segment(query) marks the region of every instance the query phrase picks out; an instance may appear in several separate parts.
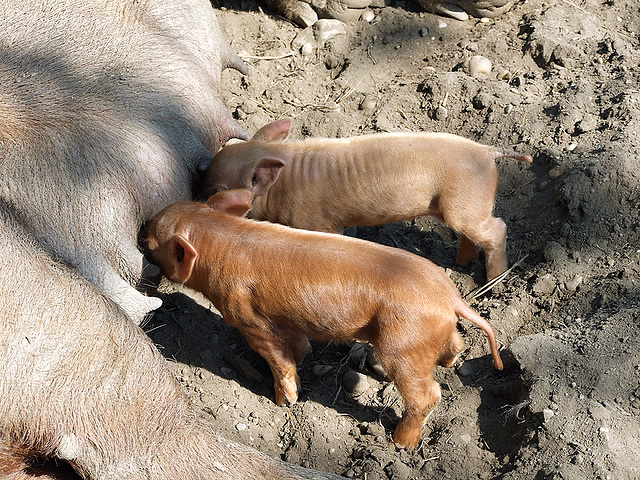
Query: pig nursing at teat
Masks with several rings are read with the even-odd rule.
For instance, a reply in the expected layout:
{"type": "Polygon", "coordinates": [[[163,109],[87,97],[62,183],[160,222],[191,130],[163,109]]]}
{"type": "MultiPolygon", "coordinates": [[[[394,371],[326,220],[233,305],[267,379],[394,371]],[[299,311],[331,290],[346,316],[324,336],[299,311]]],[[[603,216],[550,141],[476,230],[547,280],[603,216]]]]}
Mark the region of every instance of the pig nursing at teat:
{"type": "Polygon", "coordinates": [[[531,156],[502,151],[455,135],[440,133],[386,133],[339,139],[314,138],[291,142],[281,142],[288,136],[291,119],[284,119],[262,127],[249,141],[226,146],[213,158],[204,183],[202,195],[205,199],[218,191],[236,188],[249,188],[255,193],[251,217],[304,229],[338,233],[346,226],[368,226],[413,219],[420,216],[431,215],[461,234],[456,263],[464,267],[478,256],[480,246],[485,250],[487,280],[492,279],[507,269],[506,248],[506,226],[502,220],[492,215],[498,175],[494,160],[505,156],[531,163],[531,156]]]}
{"type": "Polygon", "coordinates": [[[430,261],[405,251],[339,235],[295,229],[280,225],[241,218],[251,207],[252,192],[245,189],[221,191],[210,198],[207,203],[179,202],[163,209],[148,225],[144,240],[151,260],[160,267],[167,277],[204,293],[221,313],[225,321],[243,334],[251,347],[265,358],[273,372],[276,401],[279,405],[297,402],[300,383],[295,367],[311,349],[307,336],[321,340],[347,341],[359,340],[371,343],[379,361],[395,384],[404,401],[404,413],[393,435],[393,442],[410,449],[419,443],[422,425],[440,398],[440,388],[431,375],[436,362],[450,368],[464,348],[464,341],[455,328],[459,318],[464,317],[486,332],[495,366],[501,370],[502,364],[492,327],[464,302],[452,281],[430,261]]]}

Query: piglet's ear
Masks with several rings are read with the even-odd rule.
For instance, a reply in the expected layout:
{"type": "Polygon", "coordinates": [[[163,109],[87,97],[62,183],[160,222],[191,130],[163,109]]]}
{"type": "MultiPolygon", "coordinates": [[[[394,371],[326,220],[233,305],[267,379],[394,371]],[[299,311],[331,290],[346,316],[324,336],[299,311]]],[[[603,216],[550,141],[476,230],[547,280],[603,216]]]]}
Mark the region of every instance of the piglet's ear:
{"type": "Polygon", "coordinates": [[[288,136],[292,121],[292,118],[285,118],[274,122],[273,122],[264,126],[257,131],[251,139],[254,140],[272,142],[284,141],[288,136]]]}
{"type": "Polygon", "coordinates": [[[285,164],[281,159],[275,158],[261,158],[256,164],[252,179],[252,190],[255,196],[264,195],[277,180],[281,169],[285,164]]]}
{"type": "Polygon", "coordinates": [[[251,208],[251,201],[253,197],[253,193],[251,190],[243,189],[233,189],[219,192],[208,199],[207,204],[208,206],[217,211],[241,217],[247,214],[251,208]]]}
{"type": "Polygon", "coordinates": [[[184,283],[191,277],[197,256],[197,252],[191,243],[181,235],[177,234],[172,237],[169,247],[170,249],[171,259],[174,269],[174,280],[184,283]]]}

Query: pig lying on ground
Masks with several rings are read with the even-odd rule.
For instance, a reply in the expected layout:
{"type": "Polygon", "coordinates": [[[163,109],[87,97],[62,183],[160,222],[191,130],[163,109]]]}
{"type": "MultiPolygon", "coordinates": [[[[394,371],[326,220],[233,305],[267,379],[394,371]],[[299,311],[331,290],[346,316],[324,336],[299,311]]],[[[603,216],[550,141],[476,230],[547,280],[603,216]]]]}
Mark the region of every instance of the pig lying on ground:
{"type": "Polygon", "coordinates": [[[60,477],[57,470],[44,477],[37,472],[42,459],[48,458],[70,464],[84,479],[145,480],[173,479],[190,480],[213,479],[338,479],[333,475],[325,475],[276,461],[252,449],[227,441],[216,434],[211,424],[197,417],[164,359],[141,329],[133,324],[118,307],[106,300],[95,287],[66,267],[55,262],[36,246],[37,242],[16,221],[17,215],[8,207],[0,203],[0,366],[0,477],[4,480],[46,480],[60,477]]]}
{"type": "Polygon", "coordinates": [[[183,283],[208,297],[229,325],[237,328],[246,338],[250,346],[264,357],[272,370],[277,404],[296,403],[300,386],[296,366],[311,349],[307,336],[326,341],[366,341],[371,343],[378,359],[396,386],[405,403],[404,413],[393,435],[393,441],[400,446],[413,449],[418,443],[425,420],[440,398],[440,387],[431,376],[435,363],[451,367],[464,348],[464,341],[455,329],[458,318],[462,315],[487,333],[495,367],[502,369],[502,363],[491,326],[464,303],[452,281],[430,261],[402,250],[339,235],[307,231],[241,218],[250,208],[252,192],[241,189],[218,192],[207,203],[179,202],[164,209],[149,223],[144,239],[150,257],[170,280],[183,283]]]}
{"type": "MultiPolygon", "coordinates": [[[[223,38],[209,0],[2,0],[0,10],[0,479],[23,479],[37,476],[38,459],[51,458],[70,463],[86,479],[188,479],[321,478],[320,474],[288,466],[218,437],[210,424],[198,419],[166,364],[142,330],[125,317],[123,310],[135,321],[160,304],[160,299],[145,297],[130,286],[139,279],[143,258],[136,245],[140,225],[168,203],[191,197],[192,187],[215,151],[232,136],[244,136],[223,106],[219,94],[221,69],[231,65],[244,69],[223,38]]],[[[58,470],[47,478],[60,478],[58,470]]]]}
{"type": "Polygon", "coordinates": [[[200,169],[205,169],[213,153],[231,137],[242,137],[246,134],[235,124],[221,102],[219,88],[221,69],[231,65],[243,71],[245,67],[223,38],[208,0],[171,1],[89,0],[3,0],[0,4],[0,153],[0,198],[15,208],[23,222],[52,255],[62,259],[123,308],[135,322],[162,303],[158,298],[144,296],[130,286],[140,280],[144,260],[136,245],[140,225],[165,205],[190,196],[200,169]]]}
{"type": "Polygon", "coordinates": [[[479,255],[478,245],[485,250],[487,279],[492,279],[507,269],[506,248],[506,226],[502,220],[492,215],[498,176],[494,160],[505,156],[531,163],[531,156],[501,151],[455,135],[440,133],[387,133],[340,139],[313,138],[294,142],[282,142],[288,135],[291,119],[284,119],[262,127],[249,141],[226,146],[213,158],[202,188],[202,197],[208,197],[221,189],[250,188],[255,194],[251,216],[256,219],[280,223],[298,228],[330,232],[341,232],[342,227],[376,225],[431,215],[460,233],[461,237],[456,263],[465,266],[479,255]]]}

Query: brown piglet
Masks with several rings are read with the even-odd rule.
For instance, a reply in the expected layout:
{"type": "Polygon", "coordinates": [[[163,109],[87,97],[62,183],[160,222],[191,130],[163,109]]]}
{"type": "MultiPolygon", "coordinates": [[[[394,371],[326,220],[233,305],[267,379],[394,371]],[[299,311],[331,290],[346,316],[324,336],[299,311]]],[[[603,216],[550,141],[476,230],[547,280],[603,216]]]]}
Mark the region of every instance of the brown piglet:
{"type": "Polygon", "coordinates": [[[285,226],[242,218],[251,207],[252,192],[243,188],[217,193],[204,204],[193,202],[178,202],[160,211],[148,225],[144,239],[150,258],[168,278],[203,293],[221,313],[225,321],[243,334],[252,348],[265,358],[273,372],[276,401],[279,405],[297,402],[300,383],[295,366],[312,350],[307,337],[327,341],[363,341],[371,343],[379,361],[395,384],[404,401],[404,412],[392,440],[401,447],[412,448],[419,442],[422,426],[440,398],[440,388],[431,375],[436,362],[450,368],[464,349],[464,343],[455,326],[460,317],[468,319],[487,333],[495,367],[501,370],[502,364],[492,327],[464,302],[454,284],[441,269],[428,260],[405,251],[335,234],[293,229],[285,226]]]}
{"type": "Polygon", "coordinates": [[[487,279],[492,279],[507,269],[505,223],[492,215],[498,176],[495,160],[506,156],[531,163],[531,156],[499,150],[456,135],[441,133],[386,133],[338,139],[312,138],[300,141],[282,142],[288,135],[292,119],[282,119],[261,128],[249,141],[227,145],[218,152],[209,167],[202,189],[202,197],[206,198],[223,189],[250,188],[255,194],[251,216],[256,219],[279,223],[297,228],[338,233],[346,226],[369,226],[414,219],[419,216],[430,215],[462,234],[456,264],[465,266],[478,257],[480,246],[485,251],[487,279]]]}

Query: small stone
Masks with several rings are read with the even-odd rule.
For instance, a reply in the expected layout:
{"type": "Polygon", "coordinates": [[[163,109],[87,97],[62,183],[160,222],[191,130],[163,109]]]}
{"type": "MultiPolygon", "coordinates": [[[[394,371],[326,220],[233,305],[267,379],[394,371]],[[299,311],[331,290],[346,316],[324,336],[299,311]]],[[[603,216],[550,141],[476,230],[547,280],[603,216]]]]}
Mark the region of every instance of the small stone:
{"type": "Polygon", "coordinates": [[[248,428],[246,424],[242,423],[237,423],[235,426],[236,430],[241,431],[243,431],[247,429],[248,428]]]}
{"type": "Polygon", "coordinates": [[[359,106],[360,111],[361,110],[368,111],[374,110],[376,106],[376,101],[373,99],[369,97],[365,97],[361,102],[359,106]]]}
{"type": "Polygon", "coordinates": [[[583,277],[581,275],[577,274],[576,274],[568,281],[565,284],[566,289],[571,292],[575,292],[580,285],[581,285],[583,281],[583,277]]]}
{"type": "Polygon", "coordinates": [[[478,55],[474,55],[469,59],[469,63],[468,67],[470,76],[477,78],[484,78],[490,73],[492,68],[492,64],[490,60],[485,57],[478,55]]]}
{"type": "Polygon", "coordinates": [[[549,421],[555,414],[555,413],[552,409],[546,408],[548,409],[543,409],[543,419],[545,423],[549,421]]]}
{"type": "Polygon", "coordinates": [[[565,170],[561,167],[556,167],[548,171],[548,177],[552,180],[557,178],[563,174],[565,170]]]}
{"type": "Polygon", "coordinates": [[[366,376],[360,373],[353,370],[348,370],[344,375],[342,380],[345,388],[348,392],[356,396],[362,395],[364,393],[369,390],[370,386],[366,376]]]}
{"type": "Polygon", "coordinates": [[[322,47],[329,40],[339,35],[347,33],[346,26],[343,22],[333,19],[321,19],[316,22],[312,26],[315,38],[322,47]]]}
{"type": "Polygon", "coordinates": [[[375,17],[375,15],[373,11],[369,10],[365,10],[361,15],[360,18],[364,21],[368,23],[370,23],[375,17]]]}
{"type": "Polygon", "coordinates": [[[501,69],[497,74],[496,77],[498,80],[502,80],[509,81],[511,78],[511,73],[510,71],[505,69],[501,69]]]}
{"type": "Polygon", "coordinates": [[[447,110],[444,106],[440,106],[436,108],[435,113],[435,119],[441,121],[446,119],[448,115],[448,111],[447,110]]]}
{"type": "Polygon", "coordinates": [[[460,436],[460,440],[465,444],[467,444],[471,442],[471,436],[468,434],[464,434],[460,436]]]}
{"type": "Polygon", "coordinates": [[[458,369],[458,372],[460,376],[466,377],[471,376],[473,373],[473,368],[470,364],[465,362],[466,363],[462,363],[458,369]]]}
{"type": "Polygon", "coordinates": [[[311,56],[314,50],[314,46],[310,43],[304,43],[300,49],[301,54],[306,57],[311,56]]]}
{"type": "MultiPolygon", "coordinates": [[[[468,15],[461,7],[450,2],[437,2],[434,6],[434,13],[447,16],[460,21],[465,21],[469,19],[468,15]]],[[[445,26],[447,26],[445,22],[441,21],[445,26]]]]}
{"type": "Polygon", "coordinates": [[[429,33],[428,28],[424,27],[422,27],[419,31],[419,35],[422,37],[427,37],[429,33]]]}
{"type": "Polygon", "coordinates": [[[304,46],[308,44],[314,46],[316,43],[314,35],[313,27],[307,27],[299,32],[294,39],[291,44],[293,49],[301,51],[304,46]]]}

